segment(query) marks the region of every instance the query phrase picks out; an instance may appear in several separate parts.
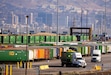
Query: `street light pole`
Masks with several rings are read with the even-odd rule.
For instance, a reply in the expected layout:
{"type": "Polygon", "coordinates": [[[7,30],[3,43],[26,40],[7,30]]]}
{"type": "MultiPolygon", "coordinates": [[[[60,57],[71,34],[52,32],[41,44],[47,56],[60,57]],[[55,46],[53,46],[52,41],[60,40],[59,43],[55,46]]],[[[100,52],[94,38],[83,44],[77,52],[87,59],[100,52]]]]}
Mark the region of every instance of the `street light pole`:
{"type": "MultiPolygon", "coordinates": [[[[105,12],[104,21],[105,31],[104,32],[106,36],[106,0],[105,1],[105,12]]],[[[104,41],[106,41],[106,37],[104,35],[105,39],[104,41]]]]}
{"type": "Polygon", "coordinates": [[[80,37],[82,37],[82,17],[83,11],[81,7],[81,33],[80,37]]]}
{"type": "MultiPolygon", "coordinates": [[[[88,11],[87,9],[86,20],[86,27],[88,27],[88,11]]],[[[88,36],[87,32],[87,28],[86,31],[86,39],[87,41],[87,36],[88,36]]]]}
{"type": "Polygon", "coordinates": [[[27,24],[26,29],[26,64],[25,75],[27,75],[27,68],[28,64],[27,66],[28,58],[28,20],[29,16],[27,14],[26,19],[27,17],[27,22],[26,26],[27,24]]]}
{"type": "Polygon", "coordinates": [[[58,45],[59,38],[58,35],[59,31],[58,30],[58,0],[57,1],[57,32],[56,41],[56,45],[58,45]]]}

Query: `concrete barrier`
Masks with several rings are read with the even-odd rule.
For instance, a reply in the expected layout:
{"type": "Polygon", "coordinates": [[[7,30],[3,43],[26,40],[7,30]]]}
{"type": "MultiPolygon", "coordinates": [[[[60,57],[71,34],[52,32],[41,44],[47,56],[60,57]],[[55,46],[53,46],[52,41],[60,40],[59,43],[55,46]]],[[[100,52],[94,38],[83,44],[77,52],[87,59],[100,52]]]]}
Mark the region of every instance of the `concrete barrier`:
{"type": "Polygon", "coordinates": [[[40,70],[42,70],[49,69],[49,65],[41,65],[39,66],[40,70]]]}

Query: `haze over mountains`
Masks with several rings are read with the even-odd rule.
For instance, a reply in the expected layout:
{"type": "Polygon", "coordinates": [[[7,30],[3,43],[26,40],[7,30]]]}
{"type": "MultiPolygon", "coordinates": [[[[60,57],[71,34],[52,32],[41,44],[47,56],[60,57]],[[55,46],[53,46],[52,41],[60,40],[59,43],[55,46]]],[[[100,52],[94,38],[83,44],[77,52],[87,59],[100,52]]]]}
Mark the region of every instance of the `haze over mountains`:
{"type": "MultiPolygon", "coordinates": [[[[90,25],[94,22],[95,19],[97,19],[98,23],[96,24],[100,24],[101,20],[101,17],[104,17],[105,9],[105,1],[106,1],[106,12],[108,20],[107,25],[109,27],[111,27],[111,21],[110,23],[111,17],[108,15],[111,15],[111,0],[63,0],[58,0],[58,3],[57,2],[57,0],[0,0],[0,23],[1,21],[5,21],[7,24],[9,20],[11,23],[11,15],[9,15],[13,12],[15,14],[17,14],[17,16],[22,15],[26,15],[32,13],[34,14],[36,20],[37,18],[38,13],[42,12],[44,13],[55,14],[52,17],[52,24],[54,23],[56,24],[57,20],[56,22],[57,18],[56,20],[57,12],[60,14],[59,15],[59,25],[67,25],[67,19],[68,17],[68,24],[71,25],[73,25],[70,23],[74,21],[70,21],[72,20],[72,17],[76,17],[75,18],[78,22],[75,23],[78,25],[80,25],[81,7],[84,11],[83,14],[86,14],[85,10],[86,12],[88,9],[89,14],[88,12],[89,18],[88,18],[89,20],[88,21],[90,25]],[[95,14],[99,14],[97,15],[95,17],[95,14]],[[58,7],[57,7],[57,3],[58,4],[58,7]],[[57,10],[57,9],[58,8],[58,11],[57,10]],[[73,13],[73,16],[72,15],[73,13]],[[101,14],[103,15],[100,15],[101,14]]],[[[86,18],[85,17],[87,16],[83,15],[83,25],[85,25],[86,18]]],[[[102,21],[104,20],[103,18],[102,21]]]]}
{"type": "MultiPolygon", "coordinates": [[[[39,10],[43,11],[52,12],[56,12],[57,6],[57,0],[7,0],[9,1],[5,0],[0,0],[0,9],[2,9],[2,7],[8,8],[10,9],[6,9],[7,11],[10,10],[14,10],[14,8],[21,8],[32,9],[37,11],[41,11],[39,10]]],[[[63,12],[70,11],[68,12],[75,11],[76,8],[81,8],[91,10],[103,10],[104,12],[105,0],[58,0],[59,10],[61,12],[63,12]]],[[[106,4],[107,4],[106,6],[108,10],[107,10],[108,12],[111,11],[111,2],[110,0],[106,0],[106,4]]]]}

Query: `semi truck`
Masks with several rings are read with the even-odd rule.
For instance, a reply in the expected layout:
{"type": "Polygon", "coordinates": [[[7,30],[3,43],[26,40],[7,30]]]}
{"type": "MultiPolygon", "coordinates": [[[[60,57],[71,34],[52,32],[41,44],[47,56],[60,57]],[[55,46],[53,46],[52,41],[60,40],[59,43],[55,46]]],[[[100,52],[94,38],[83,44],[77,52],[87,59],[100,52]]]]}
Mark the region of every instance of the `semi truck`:
{"type": "Polygon", "coordinates": [[[91,55],[91,62],[101,62],[101,50],[96,49],[95,51],[94,49],[91,55]]]}
{"type": "Polygon", "coordinates": [[[62,52],[61,61],[61,66],[64,67],[62,66],[66,65],[66,67],[71,66],[81,67],[85,68],[87,65],[86,61],[85,60],[82,56],[82,54],[78,52],[62,52]]]}

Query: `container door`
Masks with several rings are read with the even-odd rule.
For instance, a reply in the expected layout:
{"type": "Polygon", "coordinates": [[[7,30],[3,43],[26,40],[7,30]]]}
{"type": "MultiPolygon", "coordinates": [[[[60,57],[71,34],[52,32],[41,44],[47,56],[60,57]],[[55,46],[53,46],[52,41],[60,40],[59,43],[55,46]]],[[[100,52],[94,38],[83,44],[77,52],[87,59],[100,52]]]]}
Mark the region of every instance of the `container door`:
{"type": "Polygon", "coordinates": [[[55,36],[51,36],[51,42],[55,42],[55,36]]]}
{"type": "Polygon", "coordinates": [[[10,36],[10,42],[11,44],[15,44],[15,36],[10,36]]]}
{"type": "Polygon", "coordinates": [[[51,48],[49,52],[51,53],[49,55],[51,56],[48,58],[53,59],[54,55],[53,55],[55,51],[53,51],[55,50],[51,48]]]}
{"type": "Polygon", "coordinates": [[[39,43],[39,36],[35,36],[35,43],[39,43]]]}
{"type": "Polygon", "coordinates": [[[34,36],[28,36],[31,38],[29,39],[31,44],[32,42],[34,44],[35,43],[34,40],[35,42],[34,38],[35,40],[34,36]]]}
{"type": "Polygon", "coordinates": [[[45,49],[45,54],[44,52],[45,56],[44,54],[45,58],[45,59],[49,59],[49,49],[45,49]]]}
{"type": "Polygon", "coordinates": [[[46,42],[51,42],[51,36],[46,36],[46,42]]]}
{"type": "Polygon", "coordinates": [[[40,36],[40,42],[44,42],[45,40],[45,36],[40,36]]]}
{"type": "Polygon", "coordinates": [[[4,43],[9,44],[9,36],[3,36],[3,43],[6,44],[4,43]]]}
{"type": "Polygon", "coordinates": [[[22,42],[22,36],[16,36],[16,42],[17,44],[21,44],[22,42]]]}

